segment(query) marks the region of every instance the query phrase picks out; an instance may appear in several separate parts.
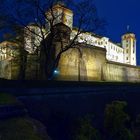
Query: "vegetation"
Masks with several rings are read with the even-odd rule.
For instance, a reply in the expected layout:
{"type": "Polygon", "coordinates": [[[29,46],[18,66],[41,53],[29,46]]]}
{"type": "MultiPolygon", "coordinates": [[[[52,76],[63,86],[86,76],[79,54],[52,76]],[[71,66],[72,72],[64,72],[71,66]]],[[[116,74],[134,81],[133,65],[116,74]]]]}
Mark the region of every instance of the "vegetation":
{"type": "Polygon", "coordinates": [[[0,94],[0,105],[7,105],[14,104],[18,103],[18,102],[15,97],[9,94],[1,93],[0,94]]]}
{"type": "Polygon", "coordinates": [[[104,124],[104,132],[100,132],[98,129],[93,127],[93,120],[87,116],[82,118],[78,121],[76,129],[73,131],[75,131],[74,140],[101,140],[99,139],[108,140],[133,140],[137,138],[139,138],[140,127],[138,127],[140,123],[139,118],[139,116],[137,116],[137,118],[135,122],[135,125],[133,125],[133,129],[131,126],[130,117],[125,111],[127,104],[125,101],[112,101],[112,103],[106,105],[105,109],[104,124]],[[134,131],[131,130],[134,129],[134,131]]]}
{"type": "MultiPolygon", "coordinates": [[[[45,126],[42,125],[39,121],[29,118],[30,117],[26,117],[25,118],[25,114],[19,115],[21,114],[16,114],[17,112],[12,110],[12,114],[16,113],[15,114],[15,116],[8,117],[10,116],[8,115],[6,115],[10,113],[10,111],[8,108],[5,108],[5,118],[3,118],[3,112],[0,113],[0,139],[3,140],[50,140],[50,137],[47,135],[45,126]],[[9,112],[9,113],[6,114],[6,111],[9,112]],[[24,117],[22,117],[23,115],[24,117]]],[[[17,99],[13,96],[9,94],[0,93],[0,108],[2,104],[2,108],[1,111],[3,111],[5,105],[7,106],[17,105],[17,106],[22,104],[21,102],[17,101],[17,99]]],[[[27,116],[27,113],[26,115],[27,116]]]]}
{"type": "Polygon", "coordinates": [[[78,125],[76,131],[75,129],[76,132],[75,133],[74,140],[100,140],[100,138],[98,130],[92,126],[92,120],[87,116],[83,118],[82,118],[78,121],[78,125]]]}
{"type": "Polygon", "coordinates": [[[105,139],[118,140],[133,140],[134,138],[134,137],[130,130],[126,127],[126,122],[127,124],[130,119],[129,115],[127,113],[126,114],[124,110],[127,104],[126,102],[122,101],[113,101],[112,103],[107,105],[105,109],[105,119],[104,124],[106,135],[107,138],[105,139]]]}
{"type": "Polygon", "coordinates": [[[42,132],[42,135],[38,130],[42,128],[37,128],[37,124],[36,126],[32,121],[32,120],[25,118],[15,118],[13,119],[9,119],[4,121],[0,121],[0,138],[3,140],[50,140],[50,139],[47,134],[42,132]]]}
{"type": "MultiPolygon", "coordinates": [[[[95,126],[94,128],[94,122],[93,117],[90,117],[90,115],[84,117],[79,119],[76,123],[72,124],[76,127],[71,131],[74,131],[74,135],[73,133],[72,136],[73,140],[125,140],[139,140],[140,136],[140,115],[137,116],[136,120],[132,120],[129,115],[126,111],[127,103],[124,101],[112,101],[112,103],[106,105],[104,115],[104,128],[103,126],[104,131],[96,128],[95,126]]],[[[0,133],[1,139],[6,140],[50,140],[49,136],[47,135],[45,127],[40,123],[39,122],[29,118],[23,118],[19,117],[21,118],[15,118],[7,119],[0,121],[0,133]]],[[[6,94],[0,94],[0,105],[8,105],[17,103],[17,101],[13,96],[6,94]]]]}

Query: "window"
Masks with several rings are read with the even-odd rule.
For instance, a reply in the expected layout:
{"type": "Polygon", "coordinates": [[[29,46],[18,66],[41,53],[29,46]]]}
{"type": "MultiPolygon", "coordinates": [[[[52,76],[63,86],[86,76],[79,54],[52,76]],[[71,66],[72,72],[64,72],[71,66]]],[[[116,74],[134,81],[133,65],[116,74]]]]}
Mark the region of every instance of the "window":
{"type": "Polygon", "coordinates": [[[80,39],[83,40],[83,36],[80,36],[80,39]]]}
{"type": "Polygon", "coordinates": [[[128,49],[127,48],[126,53],[128,53],[128,49]]]}
{"type": "Polygon", "coordinates": [[[135,39],[133,42],[133,47],[135,47],[135,39]]]}
{"type": "Polygon", "coordinates": [[[128,57],[126,57],[126,60],[128,60],[128,57]]]}

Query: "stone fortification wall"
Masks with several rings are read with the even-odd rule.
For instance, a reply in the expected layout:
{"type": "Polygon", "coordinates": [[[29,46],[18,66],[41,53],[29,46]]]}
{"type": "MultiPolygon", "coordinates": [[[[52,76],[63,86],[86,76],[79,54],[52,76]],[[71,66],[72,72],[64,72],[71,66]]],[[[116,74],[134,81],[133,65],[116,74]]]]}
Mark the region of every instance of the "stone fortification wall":
{"type": "MultiPolygon", "coordinates": [[[[118,63],[113,62],[109,61],[106,60],[106,50],[103,48],[83,45],[81,46],[80,47],[80,52],[77,48],[70,49],[64,53],[62,55],[59,62],[58,69],[58,73],[54,76],[54,80],[73,81],[105,81],[136,82],[140,82],[140,67],[118,63]]],[[[19,61],[9,60],[2,60],[4,61],[0,61],[0,78],[9,79],[19,79],[20,73],[20,66],[19,61]]],[[[39,58],[35,55],[28,55],[27,58],[26,70],[25,75],[25,79],[30,80],[40,80],[41,76],[39,64],[39,58]]]]}
{"type": "Polygon", "coordinates": [[[83,47],[80,47],[80,51],[79,53],[78,49],[71,49],[64,53],[63,54],[60,60],[58,68],[59,73],[56,78],[58,80],[63,80],[80,81],[100,81],[102,78],[102,66],[106,61],[106,50],[102,48],[94,47],[88,47],[90,46],[85,47],[81,46],[83,47]]]}
{"type": "Polygon", "coordinates": [[[140,67],[124,64],[108,61],[106,59],[106,53],[105,49],[96,47],[81,47],[81,51],[82,55],[80,57],[80,54],[78,50],[76,49],[71,49],[63,54],[60,60],[58,68],[59,73],[60,74],[56,75],[56,80],[60,80],[77,81],[109,81],[128,82],[140,82],[140,67]]]}
{"type": "Polygon", "coordinates": [[[7,79],[11,79],[11,65],[10,61],[4,60],[2,61],[0,61],[0,78],[7,79]]]}
{"type": "Polygon", "coordinates": [[[0,78],[5,79],[14,79],[12,80],[18,79],[19,73],[19,63],[17,61],[11,60],[3,60],[1,61],[0,62],[0,78]]]}
{"type": "Polygon", "coordinates": [[[140,67],[138,67],[130,65],[123,64],[111,62],[108,62],[104,64],[103,67],[103,79],[101,80],[108,81],[113,81],[128,82],[140,82],[140,67]]]}

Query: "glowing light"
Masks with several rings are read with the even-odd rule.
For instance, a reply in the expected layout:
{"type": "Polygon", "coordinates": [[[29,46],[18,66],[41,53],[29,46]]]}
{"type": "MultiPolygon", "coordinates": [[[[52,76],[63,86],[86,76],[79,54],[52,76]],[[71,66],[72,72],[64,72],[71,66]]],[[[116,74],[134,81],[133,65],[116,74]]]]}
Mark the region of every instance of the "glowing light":
{"type": "Polygon", "coordinates": [[[54,75],[58,75],[59,74],[59,70],[55,69],[54,71],[54,75]]]}

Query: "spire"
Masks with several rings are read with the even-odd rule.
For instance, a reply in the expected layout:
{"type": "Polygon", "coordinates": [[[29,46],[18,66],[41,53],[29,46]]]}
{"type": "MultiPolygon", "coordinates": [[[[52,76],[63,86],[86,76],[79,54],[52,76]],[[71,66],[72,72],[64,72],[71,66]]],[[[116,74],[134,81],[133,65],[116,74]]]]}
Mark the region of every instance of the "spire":
{"type": "Polygon", "coordinates": [[[127,25],[127,32],[130,32],[130,25],[127,25]]]}

